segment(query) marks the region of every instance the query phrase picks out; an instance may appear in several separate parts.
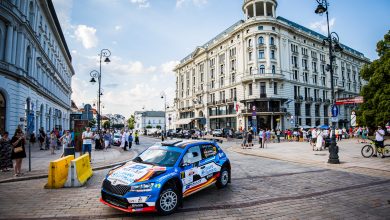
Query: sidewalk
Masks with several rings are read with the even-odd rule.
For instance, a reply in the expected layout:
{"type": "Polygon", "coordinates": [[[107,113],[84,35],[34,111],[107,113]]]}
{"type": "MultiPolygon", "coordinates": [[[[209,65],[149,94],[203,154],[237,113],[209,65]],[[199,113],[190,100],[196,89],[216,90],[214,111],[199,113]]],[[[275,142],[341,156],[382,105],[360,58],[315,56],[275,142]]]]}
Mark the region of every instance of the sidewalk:
{"type": "MultiPolygon", "coordinates": [[[[31,172],[28,172],[29,167],[28,150],[28,144],[26,147],[27,157],[23,159],[22,168],[23,176],[17,178],[13,176],[13,171],[7,172],[0,172],[0,182],[11,179],[26,178],[31,178],[43,176],[48,174],[48,170],[49,162],[54,160],[59,159],[62,153],[62,149],[55,151],[56,155],[51,155],[50,150],[39,150],[39,146],[36,142],[36,144],[31,146],[31,172]]],[[[94,144],[92,147],[92,160],[91,162],[92,168],[96,168],[101,167],[131,159],[135,156],[134,148],[129,151],[123,151],[123,149],[119,147],[111,146],[107,151],[99,150],[94,150],[94,144]]],[[[80,152],[76,152],[76,157],[80,156],[80,152]]]]}
{"type": "Polygon", "coordinates": [[[370,158],[364,158],[361,154],[361,148],[366,144],[358,144],[356,139],[347,139],[336,143],[339,147],[339,156],[340,164],[328,164],[329,153],[328,149],[320,151],[313,151],[312,148],[308,142],[293,142],[271,143],[267,144],[267,148],[259,148],[259,144],[257,144],[251,149],[242,149],[239,143],[229,143],[231,150],[237,153],[262,157],[298,163],[322,167],[332,169],[341,169],[347,171],[359,173],[373,176],[390,177],[390,158],[378,158],[374,157],[370,158]]]}

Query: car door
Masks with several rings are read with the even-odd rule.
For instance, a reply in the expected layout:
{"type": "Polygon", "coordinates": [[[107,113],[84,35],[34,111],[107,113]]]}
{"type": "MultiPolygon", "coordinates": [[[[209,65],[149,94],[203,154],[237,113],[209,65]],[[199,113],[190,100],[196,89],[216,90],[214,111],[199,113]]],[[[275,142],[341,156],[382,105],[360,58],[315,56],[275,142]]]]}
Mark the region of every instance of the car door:
{"type": "Polygon", "coordinates": [[[205,178],[207,182],[214,181],[216,180],[217,176],[221,169],[220,164],[216,163],[219,158],[217,154],[218,150],[216,146],[212,144],[206,144],[200,146],[201,154],[202,155],[202,159],[199,163],[199,174],[201,178],[205,178]]]}
{"type": "Polygon", "coordinates": [[[183,186],[183,193],[184,193],[194,187],[195,187],[201,183],[201,178],[199,174],[199,163],[202,159],[200,148],[200,146],[194,146],[190,148],[189,148],[185,154],[184,155],[181,164],[181,171],[180,175],[183,186]]]}

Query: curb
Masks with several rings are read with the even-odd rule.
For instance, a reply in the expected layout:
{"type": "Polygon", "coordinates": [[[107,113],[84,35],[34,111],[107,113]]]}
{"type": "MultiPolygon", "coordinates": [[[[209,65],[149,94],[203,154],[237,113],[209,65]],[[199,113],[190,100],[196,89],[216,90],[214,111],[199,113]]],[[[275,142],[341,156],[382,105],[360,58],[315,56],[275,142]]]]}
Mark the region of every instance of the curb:
{"type": "MultiPolygon", "coordinates": [[[[15,178],[10,178],[2,180],[0,180],[0,184],[14,182],[26,181],[31,180],[39,179],[48,178],[48,174],[41,174],[37,175],[25,177],[15,178]]],[[[91,169],[94,171],[102,170],[114,167],[119,165],[123,165],[124,164],[130,160],[132,160],[130,159],[128,160],[127,160],[111,164],[101,166],[93,168],[91,169]]]]}

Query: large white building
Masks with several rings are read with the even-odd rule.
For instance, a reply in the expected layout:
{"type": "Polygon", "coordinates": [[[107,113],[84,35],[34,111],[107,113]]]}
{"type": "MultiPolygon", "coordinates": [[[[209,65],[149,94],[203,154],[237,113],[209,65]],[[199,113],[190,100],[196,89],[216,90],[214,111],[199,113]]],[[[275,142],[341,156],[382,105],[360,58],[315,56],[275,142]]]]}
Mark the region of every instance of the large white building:
{"type": "Polygon", "coordinates": [[[135,130],[143,131],[149,128],[156,128],[160,127],[160,129],[164,129],[165,123],[165,112],[163,111],[137,111],[134,113],[135,121],[135,130]]]}
{"type": "MultiPolygon", "coordinates": [[[[323,45],[324,36],[287,19],[276,15],[277,0],[245,0],[242,7],[245,19],[239,21],[203,45],[198,47],[175,68],[176,76],[176,96],[175,103],[177,115],[177,124],[185,128],[198,128],[202,129],[229,128],[237,129],[253,127],[260,128],[288,128],[298,125],[316,126],[324,124],[330,124],[330,107],[331,103],[330,74],[326,71],[326,67],[329,62],[328,48],[323,45]]],[[[362,66],[369,61],[363,54],[343,44],[344,51],[337,56],[334,68],[335,73],[334,78],[336,98],[353,97],[359,93],[364,83],[358,74],[362,66]]],[[[338,126],[348,126],[348,120],[352,106],[341,106],[338,126]]]]}
{"type": "Polygon", "coordinates": [[[71,56],[59,23],[53,4],[51,0],[1,0],[0,5],[0,132],[6,130],[13,133],[18,125],[37,131],[41,126],[46,130],[69,128],[69,116],[71,112],[71,79],[74,73],[71,61],[71,56]]]}

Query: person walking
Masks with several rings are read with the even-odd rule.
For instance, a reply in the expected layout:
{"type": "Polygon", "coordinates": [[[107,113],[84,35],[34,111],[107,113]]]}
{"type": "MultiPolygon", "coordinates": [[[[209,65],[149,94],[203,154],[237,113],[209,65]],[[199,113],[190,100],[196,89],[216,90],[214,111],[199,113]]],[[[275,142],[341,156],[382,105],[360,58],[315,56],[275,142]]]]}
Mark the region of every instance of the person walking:
{"type": "MultiPolygon", "coordinates": [[[[375,132],[375,139],[377,143],[378,148],[383,148],[380,150],[383,150],[384,144],[384,137],[385,133],[381,126],[378,126],[378,128],[375,132]]],[[[377,151],[375,151],[374,157],[377,157],[377,151]]],[[[385,157],[382,152],[382,158],[384,158],[385,157]]]]}
{"type": "Polygon", "coordinates": [[[110,142],[110,137],[111,139],[110,134],[108,131],[105,131],[103,138],[104,140],[104,151],[107,151],[108,146],[109,148],[110,142]]]}
{"type": "Polygon", "coordinates": [[[249,148],[253,146],[252,140],[253,142],[253,136],[252,131],[253,130],[249,131],[247,138],[247,139],[248,146],[249,148]]]}
{"type": "Polygon", "coordinates": [[[243,132],[243,140],[241,145],[243,150],[244,149],[246,148],[247,140],[248,133],[247,133],[245,129],[243,132]]]}
{"type": "Polygon", "coordinates": [[[128,144],[130,150],[132,146],[133,138],[132,133],[130,133],[128,139],[128,144]]]}
{"type": "Polygon", "coordinates": [[[277,143],[280,143],[281,131],[282,130],[278,129],[276,131],[277,143]]]}
{"type": "Polygon", "coordinates": [[[92,146],[93,132],[91,132],[90,127],[86,127],[86,132],[85,130],[82,134],[83,145],[82,148],[82,152],[83,156],[87,151],[89,154],[89,158],[91,163],[91,156],[92,146]]]}
{"type": "Polygon", "coordinates": [[[260,129],[259,134],[259,140],[260,148],[263,148],[263,133],[264,133],[263,129],[260,129]]]}
{"type": "Polygon", "coordinates": [[[14,135],[10,141],[12,146],[11,159],[15,160],[14,172],[14,176],[17,177],[18,177],[24,174],[22,172],[21,174],[21,170],[22,162],[23,158],[26,158],[25,143],[25,137],[21,129],[19,128],[17,128],[14,135]]]}
{"type": "Polygon", "coordinates": [[[138,145],[139,145],[139,134],[137,129],[135,132],[135,144],[138,145]]]}
{"type": "Polygon", "coordinates": [[[366,128],[363,127],[362,130],[362,143],[367,143],[367,137],[368,133],[366,128]]]}
{"type": "Polygon", "coordinates": [[[55,152],[57,145],[57,137],[54,132],[55,131],[51,132],[50,137],[50,142],[49,140],[50,144],[49,146],[50,148],[52,156],[53,154],[54,156],[55,152]]]}
{"type": "Polygon", "coordinates": [[[315,150],[315,146],[317,141],[317,132],[316,128],[313,128],[311,132],[312,137],[310,145],[311,143],[313,151],[315,150]]]}
{"type": "Polygon", "coordinates": [[[317,133],[317,137],[315,149],[316,151],[320,151],[322,150],[323,140],[323,133],[321,129],[318,129],[317,133]]]}
{"type": "Polygon", "coordinates": [[[9,133],[5,131],[0,139],[0,168],[2,172],[6,172],[10,171],[13,167],[12,159],[11,158],[12,150],[11,141],[9,138],[9,133]]]}
{"type": "Polygon", "coordinates": [[[60,137],[59,141],[60,140],[62,144],[62,153],[61,157],[63,157],[65,152],[65,148],[67,148],[71,147],[71,143],[72,139],[70,132],[68,130],[64,132],[66,133],[61,137],[60,137]]]}
{"type": "Polygon", "coordinates": [[[46,137],[46,135],[43,129],[43,128],[42,126],[39,130],[39,134],[38,138],[40,149],[40,150],[44,150],[43,145],[45,141],[46,137]]]}

